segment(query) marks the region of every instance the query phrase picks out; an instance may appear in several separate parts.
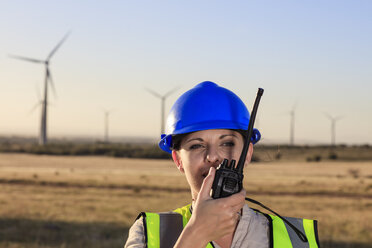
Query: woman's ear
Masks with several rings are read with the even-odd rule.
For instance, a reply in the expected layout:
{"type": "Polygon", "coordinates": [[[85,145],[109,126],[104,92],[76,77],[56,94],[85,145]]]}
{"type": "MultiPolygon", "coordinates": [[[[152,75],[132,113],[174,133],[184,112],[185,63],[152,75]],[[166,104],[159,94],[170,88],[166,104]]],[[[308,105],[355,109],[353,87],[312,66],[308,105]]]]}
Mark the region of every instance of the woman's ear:
{"type": "Polygon", "coordinates": [[[179,155],[177,151],[173,150],[172,151],[172,158],[174,162],[179,170],[180,171],[183,173],[184,173],[184,169],[182,164],[182,160],[181,160],[179,155]]]}
{"type": "Polygon", "coordinates": [[[251,159],[253,155],[253,145],[254,144],[250,143],[248,149],[248,151],[245,163],[247,163],[244,165],[249,165],[247,164],[251,162],[251,159]]]}

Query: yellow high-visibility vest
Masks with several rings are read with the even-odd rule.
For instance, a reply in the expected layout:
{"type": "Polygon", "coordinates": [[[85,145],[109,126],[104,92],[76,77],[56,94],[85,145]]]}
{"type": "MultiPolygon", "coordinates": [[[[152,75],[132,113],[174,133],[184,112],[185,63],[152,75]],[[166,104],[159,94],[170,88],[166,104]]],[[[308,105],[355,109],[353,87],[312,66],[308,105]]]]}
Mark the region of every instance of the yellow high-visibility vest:
{"type": "MultiPolygon", "coordinates": [[[[171,212],[159,213],[142,212],[138,217],[143,217],[143,220],[146,248],[172,248],[176,242],[179,236],[191,217],[190,204],[177,209],[171,212]]],[[[319,244],[317,230],[317,221],[315,220],[304,219],[287,217],[283,217],[302,232],[306,237],[308,241],[304,243],[291,228],[279,217],[259,212],[267,218],[269,222],[269,248],[319,248],[319,244]]],[[[212,248],[214,247],[211,241],[205,248],[212,248]]]]}

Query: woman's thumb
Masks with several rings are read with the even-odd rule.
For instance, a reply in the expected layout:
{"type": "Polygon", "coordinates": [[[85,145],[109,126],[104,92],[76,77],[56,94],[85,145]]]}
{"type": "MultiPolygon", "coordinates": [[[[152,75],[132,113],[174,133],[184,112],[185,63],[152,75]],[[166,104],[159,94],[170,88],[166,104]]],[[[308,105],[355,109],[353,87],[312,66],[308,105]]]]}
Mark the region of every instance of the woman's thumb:
{"type": "Polygon", "coordinates": [[[209,170],[209,172],[205,179],[204,177],[203,183],[200,190],[198,199],[199,198],[204,199],[211,198],[210,193],[213,183],[213,182],[215,175],[215,170],[217,170],[213,167],[212,166],[209,170]]]}

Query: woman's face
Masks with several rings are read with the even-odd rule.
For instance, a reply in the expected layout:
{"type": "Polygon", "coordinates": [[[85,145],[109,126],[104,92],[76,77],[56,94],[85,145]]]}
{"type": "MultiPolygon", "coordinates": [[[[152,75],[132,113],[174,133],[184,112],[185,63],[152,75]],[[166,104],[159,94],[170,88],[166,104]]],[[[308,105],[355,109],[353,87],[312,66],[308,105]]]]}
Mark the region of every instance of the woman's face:
{"type": "MultiPolygon", "coordinates": [[[[211,130],[204,130],[191,133],[183,138],[180,145],[180,149],[172,152],[172,157],[178,168],[181,172],[185,173],[186,177],[191,189],[193,199],[197,199],[196,198],[204,179],[212,166],[216,168],[225,158],[230,160],[234,159],[238,162],[244,143],[243,138],[241,134],[235,131],[226,129],[215,129],[211,130]]],[[[252,155],[253,149],[251,144],[249,149],[246,162],[249,162],[252,155]]]]}

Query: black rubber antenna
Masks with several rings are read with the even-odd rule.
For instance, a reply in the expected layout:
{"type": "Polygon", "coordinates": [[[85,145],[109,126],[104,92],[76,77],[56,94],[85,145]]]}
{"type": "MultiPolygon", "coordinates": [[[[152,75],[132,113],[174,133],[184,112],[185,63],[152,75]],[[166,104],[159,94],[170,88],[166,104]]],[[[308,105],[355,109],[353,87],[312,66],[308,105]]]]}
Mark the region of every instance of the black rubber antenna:
{"type": "Polygon", "coordinates": [[[259,103],[264,91],[262,88],[259,88],[257,94],[254,104],[249,123],[247,131],[247,137],[244,144],[242,152],[237,165],[236,168],[236,169],[239,173],[243,173],[244,165],[246,158],[249,145],[251,142],[252,135],[253,131],[253,128],[257,111],[259,103]]]}

